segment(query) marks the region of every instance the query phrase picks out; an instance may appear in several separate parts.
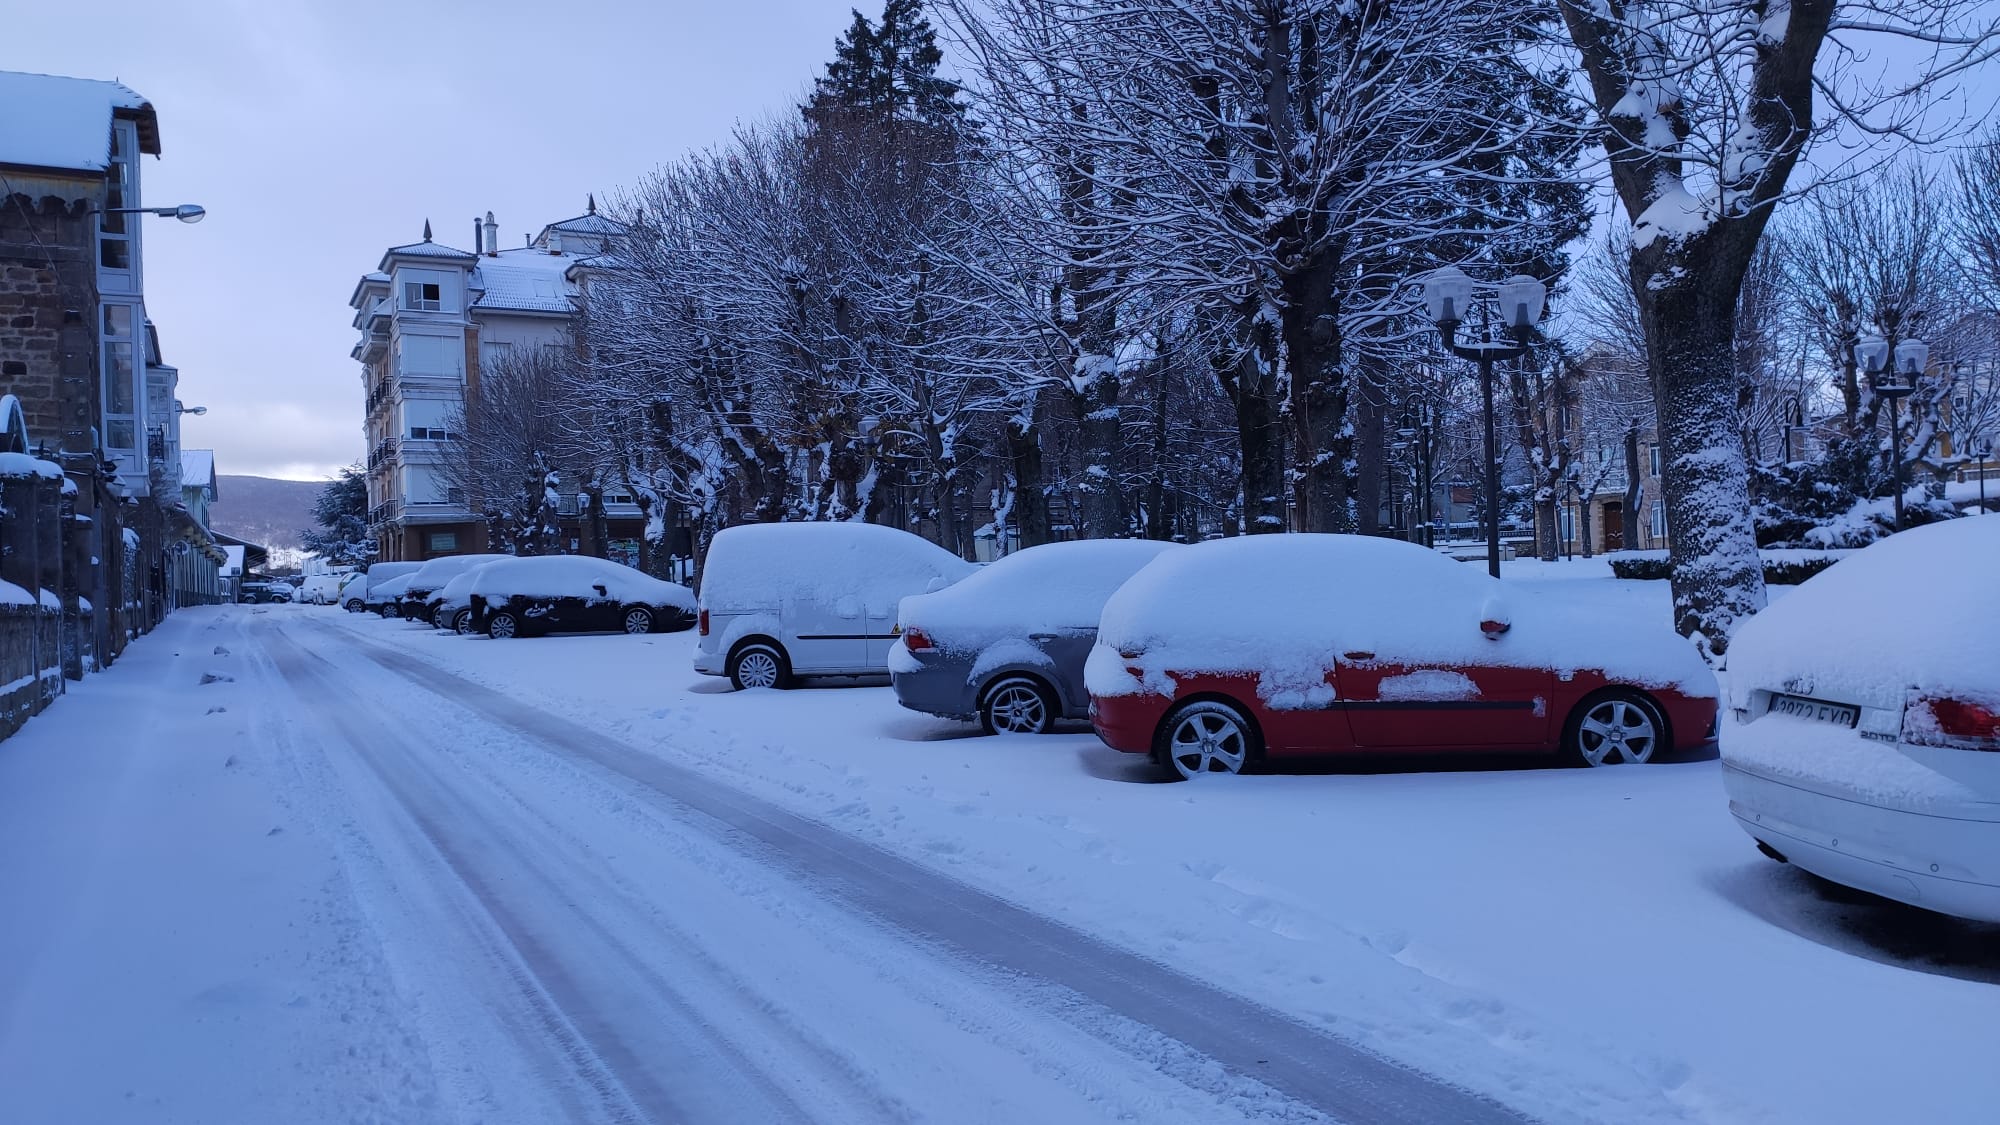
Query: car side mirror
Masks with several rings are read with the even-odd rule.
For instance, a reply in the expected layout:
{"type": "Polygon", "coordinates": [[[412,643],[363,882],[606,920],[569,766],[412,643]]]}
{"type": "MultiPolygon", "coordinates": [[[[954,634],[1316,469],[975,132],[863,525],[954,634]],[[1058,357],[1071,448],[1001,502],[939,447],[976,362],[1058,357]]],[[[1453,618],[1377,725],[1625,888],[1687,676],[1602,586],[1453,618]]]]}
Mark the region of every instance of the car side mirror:
{"type": "Polygon", "coordinates": [[[603,584],[593,584],[592,588],[600,598],[608,595],[607,587],[603,584]]]}
{"type": "Polygon", "coordinates": [[[1508,621],[1487,619],[1480,622],[1480,629],[1488,639],[1497,639],[1510,630],[1511,625],[1508,621]]]}
{"type": "Polygon", "coordinates": [[[950,584],[943,576],[933,576],[926,585],[925,592],[930,593],[936,592],[945,588],[950,584]]]}

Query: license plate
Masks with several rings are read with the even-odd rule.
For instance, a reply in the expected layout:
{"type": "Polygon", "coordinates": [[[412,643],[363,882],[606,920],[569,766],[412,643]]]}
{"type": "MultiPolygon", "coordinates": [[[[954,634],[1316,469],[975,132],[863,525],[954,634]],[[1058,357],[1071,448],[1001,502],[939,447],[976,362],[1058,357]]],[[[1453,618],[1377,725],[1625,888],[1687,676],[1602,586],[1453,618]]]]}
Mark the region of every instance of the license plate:
{"type": "Polygon", "coordinates": [[[1857,726],[1859,715],[1859,707],[1791,695],[1773,694],[1769,709],[1770,713],[1832,723],[1851,728],[1857,726]]]}

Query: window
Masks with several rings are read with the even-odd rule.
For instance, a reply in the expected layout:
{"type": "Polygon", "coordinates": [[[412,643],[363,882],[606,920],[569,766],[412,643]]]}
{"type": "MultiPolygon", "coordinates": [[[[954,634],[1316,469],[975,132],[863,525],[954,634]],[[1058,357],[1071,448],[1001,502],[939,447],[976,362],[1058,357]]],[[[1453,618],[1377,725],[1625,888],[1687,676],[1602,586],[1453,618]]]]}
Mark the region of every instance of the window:
{"type": "Polygon", "coordinates": [[[1575,536],[1574,529],[1574,510],[1568,506],[1563,506],[1560,511],[1560,525],[1559,538],[1566,542],[1574,540],[1575,536]]]}
{"type": "Polygon", "coordinates": [[[465,494],[462,488],[450,487],[446,491],[446,503],[463,506],[465,502],[465,494]]]}
{"type": "Polygon", "coordinates": [[[461,338],[454,336],[402,335],[399,340],[399,373],[405,376],[458,378],[462,376],[464,347],[461,338]]]}
{"type": "Polygon", "coordinates": [[[138,366],[136,361],[135,308],[128,304],[104,304],[101,309],[103,437],[104,448],[124,451],[137,450],[137,413],[135,401],[138,366]]]}
{"type": "Polygon", "coordinates": [[[1654,539],[1664,541],[1667,536],[1667,526],[1664,502],[1655,500],[1651,505],[1651,533],[1654,539]]]}
{"type": "Polygon", "coordinates": [[[423,311],[440,311],[442,307],[441,286],[433,282],[419,282],[412,281],[404,283],[404,309],[423,311]]]}
{"type": "Polygon", "coordinates": [[[134,127],[128,123],[116,122],[111,133],[111,166],[107,171],[104,210],[100,217],[99,242],[100,267],[107,270],[127,271],[133,269],[133,237],[135,216],[113,211],[136,206],[133,161],[135,154],[135,137],[128,135],[134,127]]]}
{"type": "Polygon", "coordinates": [[[433,552],[455,551],[457,549],[456,532],[433,532],[428,535],[429,549],[433,552]]]}
{"type": "Polygon", "coordinates": [[[1657,477],[1661,474],[1660,446],[1656,443],[1648,444],[1649,471],[1651,475],[1657,477]]]}

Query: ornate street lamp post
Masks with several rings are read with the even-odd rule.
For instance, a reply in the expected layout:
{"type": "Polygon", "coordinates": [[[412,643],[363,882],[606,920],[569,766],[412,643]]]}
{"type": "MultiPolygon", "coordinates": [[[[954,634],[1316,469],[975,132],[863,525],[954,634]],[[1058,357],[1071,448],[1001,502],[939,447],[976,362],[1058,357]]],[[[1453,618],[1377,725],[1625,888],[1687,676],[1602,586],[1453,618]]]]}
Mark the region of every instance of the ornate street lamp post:
{"type": "Polygon", "coordinates": [[[1888,401],[1891,409],[1891,485],[1893,492],[1894,530],[1902,531],[1904,520],[1904,496],[1902,450],[1900,427],[1900,402],[1917,390],[1916,382],[1928,364],[1929,346],[1918,339],[1905,339],[1893,347],[1894,365],[1890,366],[1891,349],[1887,340],[1878,334],[1859,339],[1854,348],[1857,363],[1867,375],[1873,392],[1888,401]]]}
{"type": "Polygon", "coordinates": [[[1495,285],[1480,286],[1459,269],[1448,267],[1432,272],[1423,284],[1426,311],[1438,329],[1447,350],[1460,358],[1477,362],[1480,373],[1484,435],[1486,532],[1489,574],[1499,578],[1499,460],[1494,408],[1493,365],[1496,360],[1517,359],[1526,353],[1546,301],[1546,286],[1532,277],[1517,275],[1495,285]],[[1482,313],[1481,340],[1461,342],[1456,334],[1474,300],[1480,301],[1482,313]],[[1490,301],[1498,304],[1502,323],[1497,330],[1492,322],[1490,301]]]}

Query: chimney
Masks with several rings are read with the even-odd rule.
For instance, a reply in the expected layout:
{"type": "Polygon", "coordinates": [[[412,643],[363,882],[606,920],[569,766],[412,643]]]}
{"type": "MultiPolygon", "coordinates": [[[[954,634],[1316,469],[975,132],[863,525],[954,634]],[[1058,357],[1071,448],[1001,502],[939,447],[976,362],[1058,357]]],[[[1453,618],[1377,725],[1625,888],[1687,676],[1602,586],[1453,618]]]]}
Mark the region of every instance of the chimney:
{"type": "Polygon", "coordinates": [[[563,254],[562,237],[559,231],[550,231],[547,240],[547,249],[550,254],[559,256],[563,254]]]}
{"type": "Polygon", "coordinates": [[[485,252],[490,256],[498,254],[498,226],[493,213],[490,209],[486,212],[482,226],[483,234],[482,245],[485,252]]]}

